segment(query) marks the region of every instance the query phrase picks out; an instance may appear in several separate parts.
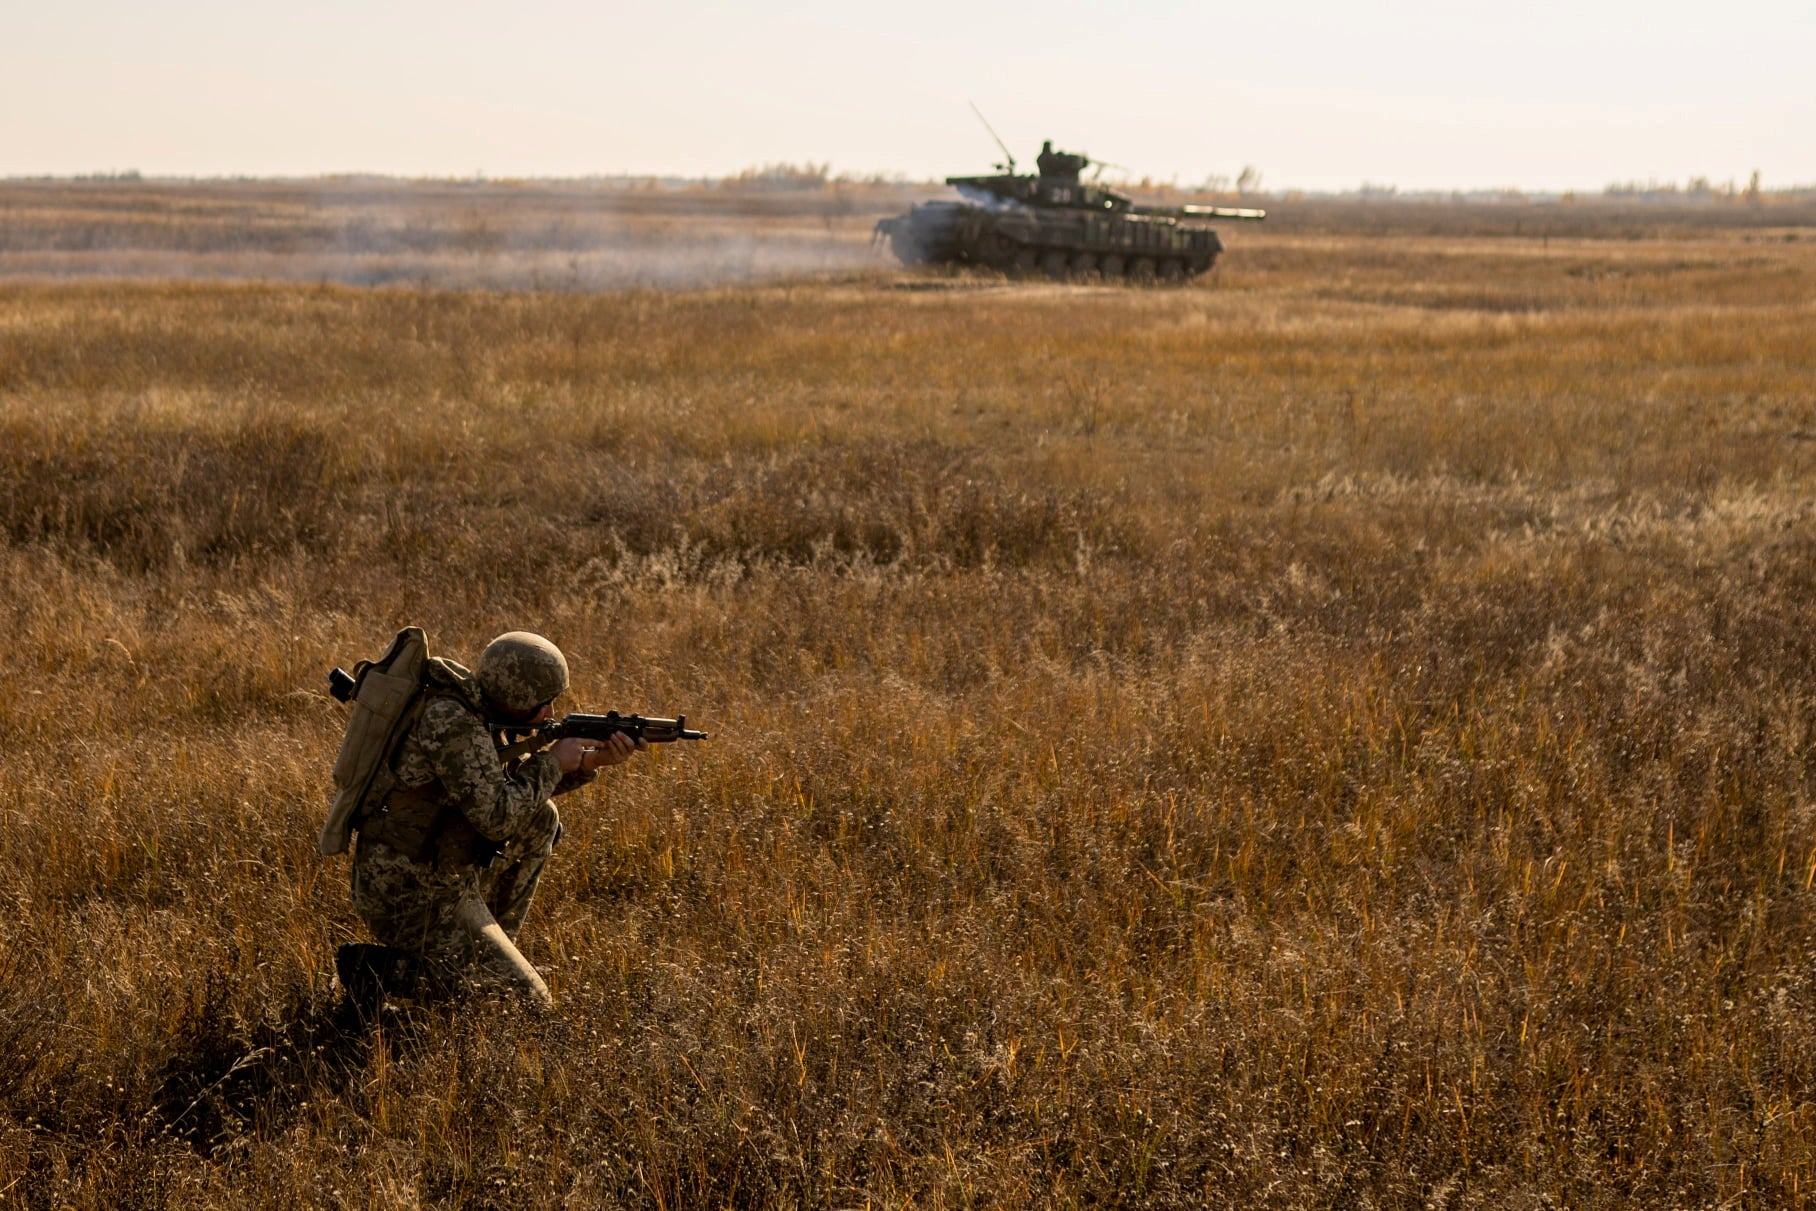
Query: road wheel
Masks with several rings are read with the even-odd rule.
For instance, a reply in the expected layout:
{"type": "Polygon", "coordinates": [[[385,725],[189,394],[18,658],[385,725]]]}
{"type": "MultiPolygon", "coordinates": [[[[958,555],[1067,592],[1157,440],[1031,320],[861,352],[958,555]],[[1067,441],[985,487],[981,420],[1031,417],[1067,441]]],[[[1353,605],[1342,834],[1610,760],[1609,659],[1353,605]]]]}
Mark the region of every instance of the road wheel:
{"type": "Polygon", "coordinates": [[[1013,259],[1012,276],[1025,277],[1030,276],[1037,271],[1039,258],[1038,250],[1030,247],[1019,247],[1013,259]]]}
{"type": "Polygon", "coordinates": [[[1021,245],[1007,234],[999,232],[990,237],[988,263],[1000,272],[1013,273],[1017,256],[1021,249],[1021,245]]]}
{"type": "Polygon", "coordinates": [[[1040,270],[1045,276],[1058,280],[1065,279],[1068,263],[1066,254],[1062,251],[1056,250],[1049,250],[1042,254],[1039,261],[1040,270]]]}
{"type": "Polygon", "coordinates": [[[1093,254],[1087,252],[1076,254],[1071,260],[1069,268],[1071,276],[1077,281],[1092,281],[1097,278],[1099,269],[1097,257],[1093,254]]]}
{"type": "Polygon", "coordinates": [[[1154,263],[1150,258],[1137,258],[1130,266],[1128,272],[1128,277],[1130,281],[1138,285],[1151,285],[1155,281],[1156,268],[1154,263]]]}
{"type": "Polygon", "coordinates": [[[1176,285],[1182,283],[1185,279],[1184,268],[1180,261],[1169,257],[1159,265],[1158,274],[1160,281],[1169,285],[1176,285]]]}
{"type": "Polygon", "coordinates": [[[1119,281],[1125,276],[1126,269],[1125,260],[1121,255],[1111,254],[1102,258],[1099,269],[1105,281],[1119,281]]]}

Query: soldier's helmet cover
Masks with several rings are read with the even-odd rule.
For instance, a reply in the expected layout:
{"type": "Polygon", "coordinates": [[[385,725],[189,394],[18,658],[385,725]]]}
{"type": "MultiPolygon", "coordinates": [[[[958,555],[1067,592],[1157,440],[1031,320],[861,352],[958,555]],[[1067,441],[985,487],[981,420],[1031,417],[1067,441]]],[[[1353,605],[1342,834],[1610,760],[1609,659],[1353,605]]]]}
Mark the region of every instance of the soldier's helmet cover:
{"type": "Polygon", "coordinates": [[[529,712],[550,701],[566,690],[569,684],[569,670],[563,654],[553,643],[536,634],[517,631],[500,635],[488,644],[480,656],[475,672],[481,691],[492,704],[513,712],[529,712]]]}

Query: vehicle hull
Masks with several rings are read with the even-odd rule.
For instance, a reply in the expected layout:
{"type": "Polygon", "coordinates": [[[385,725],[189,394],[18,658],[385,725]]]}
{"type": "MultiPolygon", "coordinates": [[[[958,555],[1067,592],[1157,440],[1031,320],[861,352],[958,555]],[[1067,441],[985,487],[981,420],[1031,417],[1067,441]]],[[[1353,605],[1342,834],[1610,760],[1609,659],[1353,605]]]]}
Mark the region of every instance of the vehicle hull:
{"type": "Polygon", "coordinates": [[[879,221],[875,233],[905,265],[946,264],[976,265],[1015,275],[1041,275],[1070,279],[1183,281],[1209,271],[1224,248],[1214,228],[1174,217],[1111,211],[1046,209],[1009,205],[993,207],[961,202],[938,201],[912,206],[907,213],[879,221]]]}

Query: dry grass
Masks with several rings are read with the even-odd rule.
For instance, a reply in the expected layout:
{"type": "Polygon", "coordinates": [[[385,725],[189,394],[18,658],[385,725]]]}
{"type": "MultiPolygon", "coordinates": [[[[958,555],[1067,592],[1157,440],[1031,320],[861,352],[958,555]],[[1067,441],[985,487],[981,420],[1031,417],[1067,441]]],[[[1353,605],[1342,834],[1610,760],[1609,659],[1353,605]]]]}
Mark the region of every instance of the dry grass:
{"type": "Polygon", "coordinates": [[[1811,755],[1816,592],[1816,245],[1721,234],[1659,242],[1244,234],[1218,278],[1181,291],[1075,290],[888,276],[677,294],[460,294],[289,286],[65,284],[0,287],[0,612],[11,691],[0,699],[0,1197],[22,1205],[1281,1206],[1802,1205],[1816,1181],[1815,778],[1811,755]],[[333,1008],[331,947],[356,936],[344,866],[311,848],[340,718],[320,679],[409,621],[458,656],[512,625],[544,630],[572,654],[581,704],[687,712],[715,739],[625,772],[578,800],[525,938],[560,1002],[546,1021],[487,1004],[421,1011],[361,1033],[333,1008]]]}

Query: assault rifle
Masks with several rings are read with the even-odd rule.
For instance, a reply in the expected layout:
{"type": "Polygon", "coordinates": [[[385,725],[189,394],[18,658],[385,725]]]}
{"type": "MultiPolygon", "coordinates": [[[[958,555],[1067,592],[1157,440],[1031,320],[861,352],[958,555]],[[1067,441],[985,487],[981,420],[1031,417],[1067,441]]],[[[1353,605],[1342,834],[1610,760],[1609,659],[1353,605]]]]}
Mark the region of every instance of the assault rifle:
{"type": "MultiPolygon", "coordinates": [[[[494,738],[499,747],[499,759],[507,762],[568,738],[603,741],[618,733],[649,743],[665,743],[704,740],[708,733],[686,728],[684,715],[673,719],[619,714],[616,710],[602,714],[571,713],[560,719],[529,727],[494,729],[494,738]]],[[[330,693],[341,702],[351,701],[356,682],[355,677],[336,667],[329,675],[330,693]]]]}
{"type": "Polygon", "coordinates": [[[499,758],[508,761],[536,751],[567,738],[602,741],[620,733],[648,743],[667,743],[686,740],[695,741],[707,738],[707,733],[685,728],[685,715],[672,719],[620,714],[612,710],[603,715],[576,713],[530,728],[504,729],[494,735],[500,741],[499,758]]]}

